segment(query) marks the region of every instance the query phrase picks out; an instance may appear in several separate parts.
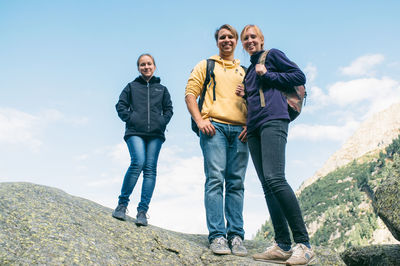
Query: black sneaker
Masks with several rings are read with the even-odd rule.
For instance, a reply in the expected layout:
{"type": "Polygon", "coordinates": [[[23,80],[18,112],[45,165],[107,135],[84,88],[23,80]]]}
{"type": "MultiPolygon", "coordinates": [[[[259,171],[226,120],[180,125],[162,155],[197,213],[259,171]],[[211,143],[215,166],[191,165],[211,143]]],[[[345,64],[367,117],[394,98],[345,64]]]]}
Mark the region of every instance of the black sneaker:
{"type": "Polygon", "coordinates": [[[113,210],[112,217],[113,217],[117,219],[125,221],[126,219],[127,206],[126,206],[119,204],[114,211],[113,210]]]}
{"type": "Polygon", "coordinates": [[[136,225],[141,226],[147,226],[148,224],[146,213],[147,212],[141,211],[140,211],[137,213],[136,220],[136,225]]]}

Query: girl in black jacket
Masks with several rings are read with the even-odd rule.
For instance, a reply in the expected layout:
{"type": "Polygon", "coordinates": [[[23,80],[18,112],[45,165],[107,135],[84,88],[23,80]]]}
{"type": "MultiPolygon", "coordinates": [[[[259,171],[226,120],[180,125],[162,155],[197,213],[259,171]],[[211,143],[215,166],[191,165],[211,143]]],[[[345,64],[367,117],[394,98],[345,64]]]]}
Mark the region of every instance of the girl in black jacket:
{"type": "Polygon", "coordinates": [[[166,87],[160,84],[160,78],[153,76],[156,67],[154,59],[150,54],[144,54],[138,57],[137,63],[138,69],[141,75],[127,85],[121,93],[116,107],[119,117],[126,123],[126,127],[124,139],[128,147],[131,159],[131,163],[125,175],[117,207],[112,214],[113,217],[121,220],[126,220],[126,210],[129,202],[129,198],[137,182],[139,175],[143,170],[143,180],[140,203],[138,204],[136,222],[137,225],[147,225],[147,219],[146,215],[154,189],[156,180],[157,160],[162,144],[165,140],[164,132],[173,114],[173,109],[170,95],[166,87]]]}

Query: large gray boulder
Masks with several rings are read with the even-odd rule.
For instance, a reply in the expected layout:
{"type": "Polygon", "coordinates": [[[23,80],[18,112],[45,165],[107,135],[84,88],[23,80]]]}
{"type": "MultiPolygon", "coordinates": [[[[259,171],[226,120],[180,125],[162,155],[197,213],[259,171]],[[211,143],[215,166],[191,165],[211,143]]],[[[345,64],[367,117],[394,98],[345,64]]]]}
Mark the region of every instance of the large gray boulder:
{"type": "MultiPolygon", "coordinates": [[[[58,189],[27,183],[0,183],[0,265],[274,265],[255,261],[250,256],[255,253],[263,251],[268,243],[253,241],[244,241],[250,253],[247,257],[227,256],[216,256],[208,249],[207,235],[184,234],[163,229],[150,225],[146,227],[137,227],[131,218],[124,222],[111,217],[112,210],[88,200],[70,195],[58,189]]],[[[316,248],[319,265],[345,265],[337,254],[328,249],[316,248]]]]}
{"type": "Polygon", "coordinates": [[[385,224],[395,238],[400,241],[400,176],[392,176],[388,178],[376,189],[374,197],[373,206],[375,210],[379,216],[385,224]]]}
{"type": "Polygon", "coordinates": [[[343,252],[341,256],[346,265],[349,266],[393,266],[400,265],[400,245],[371,245],[373,246],[359,247],[352,247],[343,252]]]}
{"type": "MultiPolygon", "coordinates": [[[[383,221],[394,237],[398,240],[400,240],[400,180],[399,176],[392,176],[384,180],[375,191],[373,199],[373,207],[375,211],[383,221]]],[[[342,260],[348,265],[360,266],[367,265],[375,266],[380,265],[400,265],[400,245],[393,244],[395,245],[376,245],[355,247],[351,247],[341,254],[342,260]]]]}

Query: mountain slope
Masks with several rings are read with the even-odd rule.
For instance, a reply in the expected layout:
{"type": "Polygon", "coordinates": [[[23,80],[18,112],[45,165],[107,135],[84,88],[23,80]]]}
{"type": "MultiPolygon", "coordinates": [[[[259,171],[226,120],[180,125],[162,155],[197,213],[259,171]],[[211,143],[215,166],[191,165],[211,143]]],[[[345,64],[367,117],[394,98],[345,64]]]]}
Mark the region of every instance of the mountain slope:
{"type": "MultiPolygon", "coordinates": [[[[386,179],[390,178],[400,179],[400,137],[392,142],[384,151],[374,156],[368,155],[339,168],[320,178],[310,185],[304,188],[298,196],[299,201],[310,236],[311,244],[321,246],[328,246],[339,251],[344,251],[347,247],[381,244],[398,243],[374,211],[372,203],[375,192],[386,179]]],[[[262,239],[265,235],[268,240],[273,240],[273,232],[271,223],[269,219],[257,234],[256,239],[262,239]]]]}
{"type": "Polygon", "coordinates": [[[360,157],[369,153],[376,153],[388,146],[400,133],[400,103],[395,103],[387,109],[375,114],[361,124],[354,134],[346,141],[340,149],[336,152],[324,163],[323,167],[316,172],[312,177],[303,182],[298,191],[299,194],[303,189],[322,177],[339,167],[343,166],[360,157]]]}
{"type": "MultiPolygon", "coordinates": [[[[307,180],[297,192],[298,197],[311,240],[312,245],[327,246],[342,251],[349,247],[362,245],[398,243],[375,212],[372,205],[375,190],[379,184],[389,176],[400,177],[400,102],[364,121],[358,130],[346,142],[325,164],[311,179],[307,180]]],[[[274,237],[271,221],[266,221],[257,234],[255,239],[261,239],[265,237],[272,241],[274,237]]]]}

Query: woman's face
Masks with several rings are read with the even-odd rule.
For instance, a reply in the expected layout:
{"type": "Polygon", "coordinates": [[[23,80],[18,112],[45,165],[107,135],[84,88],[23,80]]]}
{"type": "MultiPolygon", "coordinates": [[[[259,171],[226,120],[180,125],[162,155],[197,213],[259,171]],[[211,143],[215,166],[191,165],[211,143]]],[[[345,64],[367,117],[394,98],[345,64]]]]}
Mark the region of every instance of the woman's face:
{"type": "Polygon", "coordinates": [[[139,64],[138,69],[142,76],[147,80],[149,80],[153,75],[156,68],[152,59],[150,56],[144,55],[139,60],[139,64]]]}
{"type": "Polygon", "coordinates": [[[231,56],[234,52],[237,44],[237,40],[232,32],[224,28],[219,31],[218,36],[217,45],[219,49],[220,53],[220,55],[227,56],[231,56]]]}
{"type": "Polygon", "coordinates": [[[259,37],[254,29],[255,28],[250,27],[250,28],[246,30],[245,34],[243,35],[242,42],[243,48],[251,55],[261,50],[262,50],[263,40],[259,37]]]}

